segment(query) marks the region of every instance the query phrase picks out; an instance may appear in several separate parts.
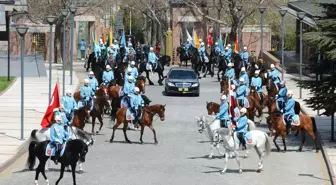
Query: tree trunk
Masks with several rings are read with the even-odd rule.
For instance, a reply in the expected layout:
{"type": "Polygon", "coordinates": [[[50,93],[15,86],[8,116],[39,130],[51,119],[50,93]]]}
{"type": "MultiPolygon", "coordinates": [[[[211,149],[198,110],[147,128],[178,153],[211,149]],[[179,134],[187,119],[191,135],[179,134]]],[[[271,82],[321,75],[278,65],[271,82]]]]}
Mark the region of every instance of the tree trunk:
{"type": "Polygon", "coordinates": [[[156,36],[157,28],[156,23],[153,19],[152,21],[152,29],[151,36],[152,40],[151,41],[151,45],[154,46],[156,42],[156,36]]]}
{"type": "Polygon", "coordinates": [[[63,34],[61,33],[62,29],[62,24],[56,24],[55,30],[54,49],[54,62],[57,63],[61,57],[61,45],[62,41],[61,43],[63,37],[62,36],[63,34]]]}

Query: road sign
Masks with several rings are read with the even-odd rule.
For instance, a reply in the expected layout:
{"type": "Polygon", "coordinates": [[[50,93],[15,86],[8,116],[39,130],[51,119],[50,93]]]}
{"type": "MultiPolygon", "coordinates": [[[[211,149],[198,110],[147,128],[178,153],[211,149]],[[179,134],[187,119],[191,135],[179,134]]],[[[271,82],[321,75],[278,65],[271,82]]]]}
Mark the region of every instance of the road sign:
{"type": "Polygon", "coordinates": [[[123,15],[120,11],[117,15],[116,20],[116,29],[123,29],[123,15]]]}

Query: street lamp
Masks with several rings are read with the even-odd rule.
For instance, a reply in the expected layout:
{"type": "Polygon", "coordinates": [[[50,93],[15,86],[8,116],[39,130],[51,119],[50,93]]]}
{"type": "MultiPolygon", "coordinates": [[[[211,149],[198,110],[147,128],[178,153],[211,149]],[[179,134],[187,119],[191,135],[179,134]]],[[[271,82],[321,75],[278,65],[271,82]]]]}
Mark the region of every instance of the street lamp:
{"type": "Polygon", "coordinates": [[[62,90],[63,88],[62,92],[63,96],[65,95],[65,72],[66,56],[65,44],[66,42],[66,18],[68,14],[68,9],[61,9],[61,13],[63,20],[63,42],[62,46],[63,50],[62,58],[63,64],[63,71],[62,86],[62,90]]]}
{"type": "Polygon", "coordinates": [[[281,53],[282,57],[281,56],[282,70],[282,80],[284,80],[284,17],[287,12],[287,11],[283,6],[279,11],[280,14],[282,19],[282,25],[281,29],[282,35],[282,49],[281,53]]]}
{"type": "Polygon", "coordinates": [[[50,26],[49,44],[49,53],[50,51],[49,55],[50,59],[49,57],[49,97],[48,101],[50,104],[49,100],[50,102],[51,95],[51,91],[52,75],[52,27],[56,19],[56,17],[54,16],[47,16],[46,18],[47,22],[50,26]]]}
{"type": "Polygon", "coordinates": [[[21,40],[21,140],[24,140],[24,46],[24,39],[25,35],[28,30],[28,27],[24,26],[19,26],[15,28],[20,36],[21,40]]]}
{"type": "Polygon", "coordinates": [[[70,85],[72,85],[73,79],[73,55],[74,39],[74,20],[75,14],[77,10],[77,7],[73,4],[69,6],[69,9],[71,13],[71,27],[70,44],[70,85]]]}
{"type": "MultiPolygon", "coordinates": [[[[302,21],[304,18],[306,14],[303,12],[299,12],[298,11],[297,16],[300,22],[300,75],[299,79],[301,82],[302,78],[302,56],[303,58],[302,53],[302,21]]],[[[300,90],[299,97],[301,100],[302,96],[302,89],[300,85],[300,89],[299,87],[300,90]]]]}
{"type": "Polygon", "coordinates": [[[239,46],[241,46],[240,42],[241,38],[240,37],[241,35],[239,27],[240,23],[240,19],[241,13],[240,15],[243,6],[241,5],[237,5],[236,7],[239,13],[238,24],[238,32],[237,30],[238,38],[238,44],[237,42],[238,46],[237,48],[239,53],[241,47],[239,46]]]}
{"type": "Polygon", "coordinates": [[[259,10],[261,14],[261,34],[260,36],[261,44],[260,55],[262,59],[263,57],[263,25],[264,13],[266,9],[265,7],[260,7],[259,10]]]}

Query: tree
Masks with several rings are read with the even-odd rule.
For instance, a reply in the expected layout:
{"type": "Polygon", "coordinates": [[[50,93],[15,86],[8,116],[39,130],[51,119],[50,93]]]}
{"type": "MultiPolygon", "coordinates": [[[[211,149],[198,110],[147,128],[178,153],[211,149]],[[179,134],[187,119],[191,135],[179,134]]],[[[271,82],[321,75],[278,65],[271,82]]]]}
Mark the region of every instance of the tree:
{"type": "Polygon", "coordinates": [[[332,139],[333,141],[334,115],[336,112],[336,108],[335,104],[336,100],[336,57],[336,16],[335,12],[336,8],[336,4],[320,4],[326,11],[326,16],[320,18],[322,19],[316,21],[317,25],[316,29],[303,35],[304,40],[316,48],[320,48],[321,54],[320,52],[321,57],[322,55],[320,63],[308,66],[308,70],[309,69],[314,72],[318,75],[320,75],[320,80],[307,80],[298,82],[301,87],[311,90],[313,97],[304,100],[312,109],[317,110],[323,110],[322,115],[331,116],[332,120],[332,139]]]}

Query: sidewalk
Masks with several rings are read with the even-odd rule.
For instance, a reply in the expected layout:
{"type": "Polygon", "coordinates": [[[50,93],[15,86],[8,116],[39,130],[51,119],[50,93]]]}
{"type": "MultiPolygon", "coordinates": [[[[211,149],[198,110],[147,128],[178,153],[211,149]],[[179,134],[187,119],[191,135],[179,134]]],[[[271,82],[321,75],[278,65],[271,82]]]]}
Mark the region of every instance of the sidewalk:
{"type": "MultiPolygon", "coordinates": [[[[330,131],[331,129],[331,119],[330,117],[322,116],[317,116],[317,111],[315,111],[308,107],[303,100],[308,98],[312,96],[309,90],[303,89],[302,90],[302,99],[299,99],[299,90],[298,85],[291,79],[295,78],[298,79],[298,75],[297,74],[293,74],[293,75],[285,73],[284,77],[286,82],[286,85],[289,90],[293,90],[294,93],[293,98],[300,103],[302,112],[303,112],[311,116],[311,117],[315,117],[317,129],[319,134],[319,138],[321,142],[322,148],[322,152],[327,164],[330,168],[329,174],[332,178],[332,181],[335,181],[336,167],[336,142],[332,142],[330,141],[331,135],[330,131]]],[[[308,77],[303,77],[303,79],[310,78],[308,77]]],[[[324,112],[320,109],[320,113],[324,112]]],[[[281,68],[277,69],[281,70],[281,68]]]]}
{"type": "MultiPolygon", "coordinates": [[[[43,77],[24,77],[24,136],[25,140],[21,141],[20,138],[21,130],[20,132],[21,124],[20,120],[21,108],[21,78],[19,77],[9,89],[5,93],[0,96],[0,145],[1,149],[0,156],[0,173],[4,171],[9,166],[17,159],[26,152],[27,152],[25,142],[30,136],[32,129],[41,129],[40,123],[48,105],[49,81],[48,77],[45,76],[43,77]]],[[[52,70],[52,93],[56,82],[59,81],[60,95],[62,95],[62,70],[59,70],[56,64],[52,70]]],[[[70,83],[69,71],[66,71],[65,89],[69,88],[75,91],[79,83],[79,81],[75,72],[73,74],[73,85],[69,85],[70,83]]],[[[48,66],[46,64],[46,70],[47,76],[49,76],[48,66]]]]}

